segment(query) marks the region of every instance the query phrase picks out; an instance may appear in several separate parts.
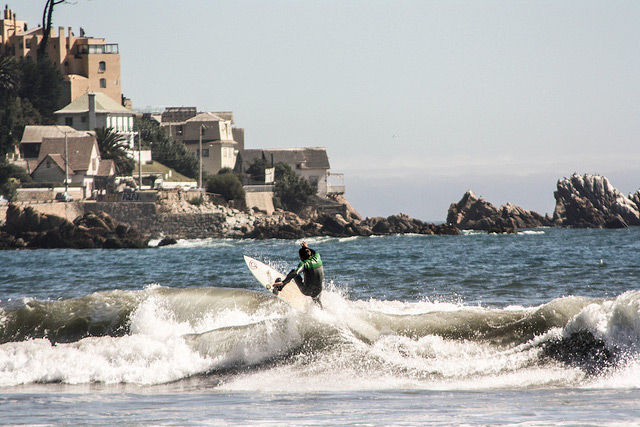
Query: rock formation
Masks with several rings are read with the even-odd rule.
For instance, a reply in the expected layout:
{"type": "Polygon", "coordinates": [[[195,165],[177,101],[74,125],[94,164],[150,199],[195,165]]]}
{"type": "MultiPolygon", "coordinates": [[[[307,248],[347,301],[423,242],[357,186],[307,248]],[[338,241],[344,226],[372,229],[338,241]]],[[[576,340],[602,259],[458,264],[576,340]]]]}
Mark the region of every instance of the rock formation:
{"type": "Polygon", "coordinates": [[[519,228],[532,228],[550,225],[552,219],[547,216],[543,216],[533,211],[529,211],[508,203],[502,206],[498,209],[492,204],[486,201],[482,198],[479,198],[469,189],[458,203],[452,203],[449,208],[447,218],[447,223],[462,229],[480,230],[498,233],[517,233],[519,228]]]}
{"type": "Polygon", "coordinates": [[[386,217],[388,218],[377,217],[361,220],[353,219],[347,220],[341,215],[322,215],[314,219],[303,219],[290,212],[280,212],[275,215],[262,217],[257,219],[252,230],[247,233],[246,237],[263,239],[268,238],[287,238],[294,239],[315,236],[328,236],[339,237],[402,234],[425,234],[432,235],[436,234],[457,235],[460,231],[454,226],[445,224],[441,225],[429,224],[402,214],[386,217]]]}
{"type": "Polygon", "coordinates": [[[5,225],[0,229],[0,249],[41,248],[139,248],[147,246],[147,241],[134,229],[123,224],[119,224],[107,214],[90,212],[75,219],[73,223],[57,216],[38,213],[33,208],[29,207],[22,209],[12,203],[7,209],[5,225]]]}
{"type": "Polygon", "coordinates": [[[553,225],[581,228],[622,228],[631,225],[640,226],[640,190],[633,195],[626,197],[611,185],[606,177],[588,174],[582,175],[574,174],[570,177],[559,180],[557,184],[557,189],[554,193],[556,204],[553,217],[553,225]]]}

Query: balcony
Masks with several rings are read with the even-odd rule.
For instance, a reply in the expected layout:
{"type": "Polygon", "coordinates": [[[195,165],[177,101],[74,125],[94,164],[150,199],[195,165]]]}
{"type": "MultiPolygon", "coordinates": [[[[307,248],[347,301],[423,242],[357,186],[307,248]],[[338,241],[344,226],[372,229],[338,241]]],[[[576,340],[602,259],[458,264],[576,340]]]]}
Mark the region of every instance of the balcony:
{"type": "Polygon", "coordinates": [[[330,173],[327,177],[327,194],[344,194],[345,190],[344,179],[344,174],[330,173]]]}
{"type": "Polygon", "coordinates": [[[79,45],[77,48],[77,54],[119,54],[119,44],[105,44],[103,45],[79,45]]]}

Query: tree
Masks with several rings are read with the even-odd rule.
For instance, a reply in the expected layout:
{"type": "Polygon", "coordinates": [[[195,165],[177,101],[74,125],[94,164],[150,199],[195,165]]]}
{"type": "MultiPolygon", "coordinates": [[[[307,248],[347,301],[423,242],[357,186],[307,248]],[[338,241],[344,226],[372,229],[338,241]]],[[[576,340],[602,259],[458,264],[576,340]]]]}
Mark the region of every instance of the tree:
{"type": "Polygon", "coordinates": [[[14,201],[16,196],[16,190],[21,183],[25,183],[32,182],[32,179],[24,168],[9,163],[5,160],[0,160],[0,195],[2,195],[10,201],[14,201]]]}
{"type": "Polygon", "coordinates": [[[270,167],[271,163],[265,159],[264,152],[262,158],[258,158],[254,159],[253,163],[247,168],[245,172],[249,177],[253,181],[257,181],[263,184],[265,181],[265,169],[270,167]]]}
{"type": "Polygon", "coordinates": [[[21,59],[20,63],[22,75],[19,96],[28,99],[37,111],[38,110],[42,117],[43,124],[55,124],[54,112],[61,107],[59,103],[61,98],[63,81],[64,80],[60,70],[47,56],[36,61],[21,59]]]}
{"type": "Polygon", "coordinates": [[[280,162],[275,164],[275,200],[276,204],[280,204],[284,209],[297,213],[311,204],[311,201],[317,190],[303,177],[296,175],[294,171],[285,163],[280,162]]]}
{"type": "Polygon", "coordinates": [[[37,52],[38,59],[43,59],[46,55],[46,47],[48,43],[49,35],[51,31],[52,27],[52,22],[53,12],[54,6],[60,4],[65,3],[65,0],[46,0],[45,7],[43,11],[42,22],[43,34],[43,38],[38,48],[38,54],[37,52]]]}
{"type": "Polygon", "coordinates": [[[95,128],[98,145],[102,159],[110,159],[114,161],[117,174],[121,176],[130,176],[134,167],[134,161],[128,156],[127,149],[127,141],[126,137],[118,133],[112,128],[103,128],[95,128]]]}
{"type": "Polygon", "coordinates": [[[141,134],[143,141],[148,141],[151,146],[152,154],[153,159],[158,162],[174,169],[178,172],[188,177],[193,178],[197,176],[199,169],[199,163],[198,159],[194,153],[188,151],[183,143],[171,139],[157,121],[143,118],[135,120],[135,125],[141,134]]]}
{"type": "Polygon", "coordinates": [[[241,181],[231,169],[226,168],[217,173],[219,174],[209,176],[207,180],[207,192],[211,193],[220,194],[224,199],[228,201],[232,200],[244,203],[245,199],[245,193],[241,181]]]}
{"type": "Polygon", "coordinates": [[[63,79],[59,69],[47,58],[36,62],[23,59],[18,60],[8,57],[1,57],[0,62],[0,158],[4,158],[20,140],[25,126],[32,124],[51,124],[55,122],[53,113],[58,107],[57,103],[62,89],[63,79]]]}
{"type": "Polygon", "coordinates": [[[19,65],[17,60],[12,57],[4,56],[0,58],[0,99],[3,101],[17,92],[20,86],[21,76],[19,65]]]}

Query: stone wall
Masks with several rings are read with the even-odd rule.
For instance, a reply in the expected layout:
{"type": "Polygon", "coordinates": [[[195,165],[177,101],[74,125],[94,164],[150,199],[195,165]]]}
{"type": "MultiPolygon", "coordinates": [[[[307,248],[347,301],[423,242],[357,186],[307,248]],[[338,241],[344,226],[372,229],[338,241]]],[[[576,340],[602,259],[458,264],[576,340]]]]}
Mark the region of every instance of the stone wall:
{"type": "Polygon", "coordinates": [[[273,214],[274,210],[275,210],[273,202],[274,193],[272,191],[266,192],[253,192],[247,191],[245,195],[246,199],[246,205],[250,210],[255,208],[270,215],[273,214]]]}
{"type": "MultiPolygon", "coordinates": [[[[17,189],[17,200],[20,202],[47,202],[55,199],[56,194],[66,191],[64,187],[56,187],[54,188],[21,188],[17,189]]],[[[68,192],[73,198],[75,200],[81,200],[83,197],[83,189],[76,187],[69,187],[68,192]]]]}
{"type": "Polygon", "coordinates": [[[185,239],[215,237],[221,237],[228,234],[229,228],[228,215],[220,212],[210,213],[163,213],[159,211],[157,203],[147,203],[143,202],[131,203],[89,202],[84,204],[84,212],[95,211],[101,211],[107,213],[120,223],[130,225],[149,238],[158,238],[162,236],[185,239]]]}
{"type": "MultiPolygon", "coordinates": [[[[81,202],[53,202],[31,203],[21,203],[19,202],[15,204],[22,208],[29,206],[33,208],[37,212],[42,214],[53,215],[67,219],[67,220],[72,221],[79,216],[84,215],[84,210],[81,202]]],[[[6,218],[6,211],[9,205],[0,205],[0,223],[4,222],[6,218]]]]}
{"type": "Polygon", "coordinates": [[[157,220],[157,207],[156,203],[150,202],[137,202],[133,203],[123,202],[87,202],[83,204],[84,209],[83,213],[90,212],[97,212],[101,211],[106,213],[112,217],[117,221],[134,227],[144,234],[148,234],[147,230],[154,225],[157,220]]]}

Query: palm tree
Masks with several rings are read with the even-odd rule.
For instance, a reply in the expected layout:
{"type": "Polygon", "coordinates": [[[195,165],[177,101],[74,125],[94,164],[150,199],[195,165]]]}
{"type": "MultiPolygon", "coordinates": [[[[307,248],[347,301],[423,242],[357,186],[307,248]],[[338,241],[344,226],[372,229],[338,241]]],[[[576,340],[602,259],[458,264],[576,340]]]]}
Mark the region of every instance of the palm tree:
{"type": "Polygon", "coordinates": [[[16,59],[11,57],[5,56],[0,58],[0,94],[2,94],[2,99],[5,100],[8,95],[16,92],[20,85],[20,72],[16,59]]]}
{"type": "Polygon", "coordinates": [[[127,141],[126,137],[118,133],[112,128],[104,128],[95,128],[98,146],[102,159],[110,159],[114,160],[116,171],[117,174],[123,176],[131,175],[134,167],[134,162],[129,156],[127,152],[127,141]]]}

